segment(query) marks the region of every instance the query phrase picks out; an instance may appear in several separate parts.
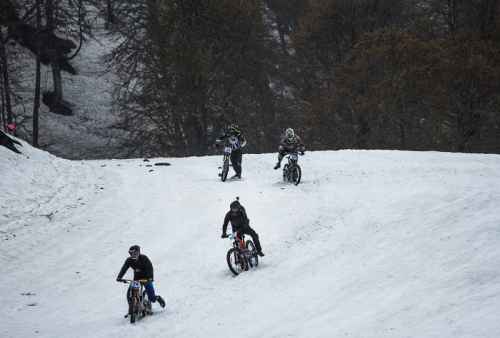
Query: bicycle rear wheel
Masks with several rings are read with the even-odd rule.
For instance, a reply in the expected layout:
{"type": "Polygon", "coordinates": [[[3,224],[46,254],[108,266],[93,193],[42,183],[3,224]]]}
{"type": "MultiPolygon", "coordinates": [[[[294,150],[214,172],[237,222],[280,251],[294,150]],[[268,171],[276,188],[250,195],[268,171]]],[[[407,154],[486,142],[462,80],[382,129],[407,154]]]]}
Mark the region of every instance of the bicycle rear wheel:
{"type": "Polygon", "coordinates": [[[234,275],[237,275],[247,269],[248,269],[245,258],[241,255],[240,250],[235,248],[231,248],[227,253],[227,263],[230,270],[234,275]]]}
{"type": "Polygon", "coordinates": [[[251,240],[248,240],[246,243],[246,247],[250,254],[249,259],[249,263],[250,267],[257,267],[258,265],[258,258],[257,251],[254,244],[251,240]]]}

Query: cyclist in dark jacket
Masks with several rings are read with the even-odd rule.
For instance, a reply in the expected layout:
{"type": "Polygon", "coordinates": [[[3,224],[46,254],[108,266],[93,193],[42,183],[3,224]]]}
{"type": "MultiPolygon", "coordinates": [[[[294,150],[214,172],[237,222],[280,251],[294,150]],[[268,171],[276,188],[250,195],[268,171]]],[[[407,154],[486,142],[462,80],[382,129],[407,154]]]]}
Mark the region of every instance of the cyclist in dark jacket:
{"type": "Polygon", "coordinates": [[[241,178],[242,168],[242,148],[246,146],[246,140],[238,126],[234,124],[232,124],[225,128],[223,133],[216,141],[217,145],[227,140],[232,149],[230,158],[235,174],[232,178],[241,178]]]}
{"type": "Polygon", "coordinates": [[[242,234],[246,234],[250,235],[255,245],[258,255],[262,257],[264,254],[262,250],[258,235],[249,225],[249,220],[246,213],[244,208],[237,199],[230,204],[230,210],[226,214],[223,225],[221,238],[225,238],[228,237],[227,232],[227,227],[229,222],[231,222],[232,230],[235,233],[242,234]]]}
{"type": "Polygon", "coordinates": [[[296,134],[292,128],[286,128],[284,137],[280,140],[279,148],[278,161],[274,168],[275,170],[280,168],[282,159],[286,154],[294,152],[300,152],[303,156],[305,149],[305,147],[300,137],[296,134]]]}
{"type": "Polygon", "coordinates": [[[134,280],[149,280],[144,285],[149,299],[153,303],[157,301],[161,305],[159,306],[165,307],[165,302],[161,296],[155,294],[153,282],[154,276],[152,263],[147,256],[140,253],[140,248],[137,244],[130,247],[129,252],[130,257],[127,258],[122,267],[118,275],[116,280],[120,282],[124,280],[122,279],[128,268],[132,268],[134,272],[134,280]]]}

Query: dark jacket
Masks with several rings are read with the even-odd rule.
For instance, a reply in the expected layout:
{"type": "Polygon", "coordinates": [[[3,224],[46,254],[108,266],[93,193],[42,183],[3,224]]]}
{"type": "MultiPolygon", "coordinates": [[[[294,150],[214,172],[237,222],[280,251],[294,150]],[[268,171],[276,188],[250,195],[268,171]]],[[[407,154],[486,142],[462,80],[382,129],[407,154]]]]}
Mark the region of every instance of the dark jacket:
{"type": "Polygon", "coordinates": [[[129,268],[132,268],[134,271],[134,280],[145,279],[149,279],[153,280],[153,267],[151,262],[146,255],[140,254],[137,260],[132,259],[131,257],[127,258],[122,267],[118,275],[117,279],[121,279],[129,268]]]}
{"type": "Polygon", "coordinates": [[[285,150],[288,152],[299,151],[304,151],[305,147],[300,137],[296,135],[291,139],[286,138],[288,137],[283,137],[280,142],[280,146],[285,150]]]}
{"type": "Polygon", "coordinates": [[[218,144],[226,140],[230,143],[233,150],[237,150],[242,148],[245,147],[247,142],[244,136],[243,136],[241,132],[233,132],[227,131],[222,134],[216,141],[217,145],[218,144]],[[229,139],[233,137],[233,142],[231,143],[229,139]]]}
{"type": "Polygon", "coordinates": [[[238,213],[234,214],[230,211],[226,213],[226,215],[224,219],[223,228],[223,233],[226,234],[228,223],[231,222],[232,230],[234,232],[240,231],[240,230],[249,226],[249,220],[245,211],[244,207],[240,206],[240,209],[238,213]]]}

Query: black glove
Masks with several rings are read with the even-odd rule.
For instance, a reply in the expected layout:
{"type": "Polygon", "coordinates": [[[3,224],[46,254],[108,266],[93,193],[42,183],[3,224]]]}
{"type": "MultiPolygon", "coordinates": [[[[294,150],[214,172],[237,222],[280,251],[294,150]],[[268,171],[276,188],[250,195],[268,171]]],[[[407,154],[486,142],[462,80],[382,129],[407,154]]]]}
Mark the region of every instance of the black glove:
{"type": "Polygon", "coordinates": [[[221,236],[221,238],[226,238],[229,236],[227,234],[223,233],[221,236]]]}
{"type": "Polygon", "coordinates": [[[116,281],[119,282],[126,282],[121,278],[117,278],[116,281]]]}
{"type": "Polygon", "coordinates": [[[304,151],[300,151],[300,155],[305,155],[305,152],[304,151]]]}

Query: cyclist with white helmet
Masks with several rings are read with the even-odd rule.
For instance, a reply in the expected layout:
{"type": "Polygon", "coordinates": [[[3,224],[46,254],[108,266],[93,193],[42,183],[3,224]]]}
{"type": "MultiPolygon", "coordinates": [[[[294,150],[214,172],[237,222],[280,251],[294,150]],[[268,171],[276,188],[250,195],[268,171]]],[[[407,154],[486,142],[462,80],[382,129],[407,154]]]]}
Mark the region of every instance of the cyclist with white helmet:
{"type": "Polygon", "coordinates": [[[280,168],[282,159],[286,154],[296,152],[300,152],[303,156],[305,149],[305,147],[300,137],[296,134],[292,128],[288,128],[285,130],[285,134],[282,138],[280,142],[279,147],[278,161],[274,168],[275,170],[280,168]]]}

